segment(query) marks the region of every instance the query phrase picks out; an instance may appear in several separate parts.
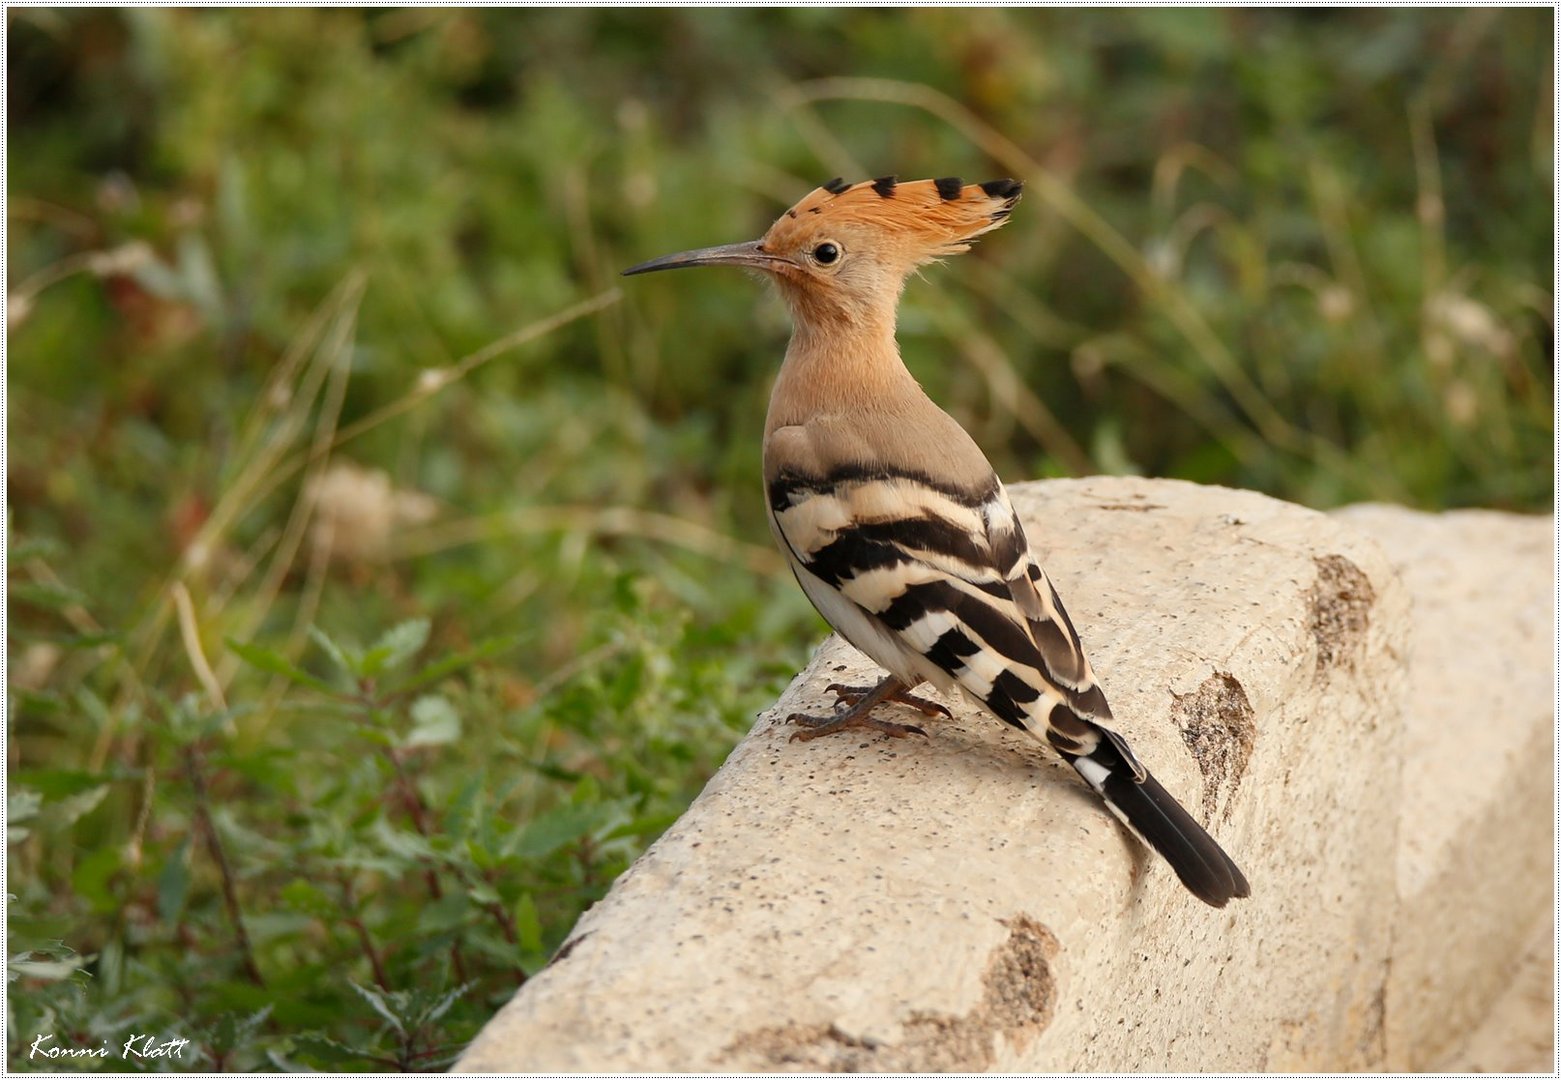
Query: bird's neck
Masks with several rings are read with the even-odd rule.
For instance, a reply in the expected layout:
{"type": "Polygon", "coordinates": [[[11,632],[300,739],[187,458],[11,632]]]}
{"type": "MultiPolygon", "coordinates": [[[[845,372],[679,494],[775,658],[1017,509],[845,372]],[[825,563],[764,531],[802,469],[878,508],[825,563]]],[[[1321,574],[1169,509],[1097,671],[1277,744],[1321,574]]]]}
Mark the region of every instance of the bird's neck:
{"type": "Polygon", "coordinates": [[[772,393],[766,431],[805,422],[821,414],[847,416],[860,412],[881,412],[913,397],[922,397],[922,391],[902,362],[896,340],[893,309],[849,322],[796,317],[792,338],[772,393]]]}

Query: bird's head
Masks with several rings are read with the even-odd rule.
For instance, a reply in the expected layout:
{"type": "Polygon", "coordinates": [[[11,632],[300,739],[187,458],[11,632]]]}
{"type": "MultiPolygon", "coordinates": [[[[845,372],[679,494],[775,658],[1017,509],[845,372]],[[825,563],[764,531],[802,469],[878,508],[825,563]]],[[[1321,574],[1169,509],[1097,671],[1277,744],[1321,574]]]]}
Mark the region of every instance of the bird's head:
{"type": "Polygon", "coordinates": [[[861,322],[893,308],[906,277],[920,266],[944,256],[966,251],[975,238],[1002,225],[1021,196],[1022,182],[1009,179],[967,185],[956,178],[902,182],[886,177],[849,186],[837,178],[814,190],[784,213],[759,240],[689,251],[658,258],[623,271],[627,275],[694,266],[723,265],[760,269],[775,280],[799,320],[861,322]]]}

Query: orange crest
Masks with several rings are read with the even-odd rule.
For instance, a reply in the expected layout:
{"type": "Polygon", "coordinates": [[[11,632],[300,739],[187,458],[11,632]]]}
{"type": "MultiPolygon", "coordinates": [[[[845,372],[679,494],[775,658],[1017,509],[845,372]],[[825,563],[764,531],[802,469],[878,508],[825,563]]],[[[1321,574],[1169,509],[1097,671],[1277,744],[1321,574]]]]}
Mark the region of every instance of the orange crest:
{"type": "Polygon", "coordinates": [[[812,191],[781,217],[765,236],[764,247],[784,251],[836,229],[871,233],[882,243],[893,244],[914,264],[967,250],[974,239],[1002,225],[1022,195],[1022,182],[1006,178],[967,186],[958,177],[902,182],[890,176],[850,185],[837,178],[812,191]]]}

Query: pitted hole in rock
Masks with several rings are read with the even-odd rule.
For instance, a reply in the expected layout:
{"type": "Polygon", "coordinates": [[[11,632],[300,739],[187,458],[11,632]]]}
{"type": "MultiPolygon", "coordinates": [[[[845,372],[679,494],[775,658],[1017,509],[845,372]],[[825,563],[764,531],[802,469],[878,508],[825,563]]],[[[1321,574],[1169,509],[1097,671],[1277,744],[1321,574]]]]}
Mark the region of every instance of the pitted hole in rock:
{"type": "Polygon", "coordinates": [[[1370,611],[1376,600],[1375,592],[1367,575],[1351,561],[1337,554],[1313,559],[1318,575],[1309,593],[1308,628],[1317,646],[1316,672],[1320,677],[1336,666],[1351,663],[1360,650],[1370,623],[1370,611]]]}
{"type": "Polygon", "coordinates": [[[1060,948],[1057,938],[1045,927],[1025,915],[1002,921],[1011,933],[991,954],[983,978],[983,997],[971,1011],[963,1015],[925,1011],[914,1011],[904,1025],[904,1037],[896,1043],[885,1043],[848,1034],[834,1024],[794,1024],[760,1029],[743,1035],[727,1047],[725,1057],[737,1067],[763,1071],[884,1072],[983,1072],[996,1065],[996,1034],[1004,1037],[1016,1053],[1023,1054],[1054,1018],[1059,991],[1050,965],[1060,948]]]}
{"type": "Polygon", "coordinates": [[[1240,682],[1228,673],[1215,672],[1190,694],[1173,696],[1171,717],[1199,768],[1203,778],[1202,807],[1205,821],[1212,820],[1218,805],[1223,800],[1227,820],[1234,802],[1234,798],[1250,761],[1256,738],[1255,713],[1240,682]]]}

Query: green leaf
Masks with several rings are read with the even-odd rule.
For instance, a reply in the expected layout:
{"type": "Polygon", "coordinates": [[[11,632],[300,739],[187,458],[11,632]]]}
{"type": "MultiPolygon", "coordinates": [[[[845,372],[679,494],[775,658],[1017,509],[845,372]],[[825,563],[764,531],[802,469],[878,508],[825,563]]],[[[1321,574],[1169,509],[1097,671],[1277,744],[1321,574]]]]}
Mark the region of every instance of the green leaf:
{"type": "Polygon", "coordinates": [[[7,843],[18,842],[30,835],[31,830],[19,824],[36,817],[43,803],[43,796],[38,792],[25,788],[13,787],[8,790],[6,802],[7,843]]]}
{"type": "Polygon", "coordinates": [[[86,597],[79,591],[59,583],[32,581],[16,581],[8,584],[8,597],[11,602],[18,602],[54,610],[62,609],[68,606],[84,604],[86,597]]]}
{"type": "Polygon", "coordinates": [[[485,811],[490,804],[487,799],[487,770],[479,765],[470,772],[466,780],[456,792],[446,800],[443,818],[445,831],[456,839],[467,837],[475,830],[481,829],[488,824],[485,811]]]}
{"type": "Polygon", "coordinates": [[[576,783],[570,795],[570,802],[576,805],[587,805],[599,803],[603,797],[600,782],[595,776],[587,774],[576,783]]]}
{"type": "Polygon", "coordinates": [[[615,711],[622,712],[634,704],[639,697],[644,687],[646,679],[646,663],[643,655],[636,653],[625,657],[607,683],[608,702],[615,711]]]}
{"type": "Polygon", "coordinates": [[[94,787],[54,802],[47,807],[43,814],[49,829],[55,831],[67,829],[100,805],[107,796],[110,785],[100,784],[94,787]]]}
{"type": "Polygon", "coordinates": [[[393,1003],[394,994],[366,987],[349,978],[348,983],[381,1016],[392,1025],[397,1032],[404,1035],[408,1033],[398,1009],[393,1006],[400,1002],[393,1003]]]}
{"type": "Polygon", "coordinates": [[[385,633],[373,647],[362,655],[357,673],[361,678],[371,678],[399,666],[424,647],[429,637],[431,622],[424,617],[403,622],[385,633]]]}
{"type": "Polygon", "coordinates": [[[26,560],[34,558],[57,559],[65,554],[66,549],[62,543],[51,537],[41,536],[29,537],[24,539],[13,536],[7,554],[9,563],[14,567],[26,560]]]}
{"type": "Polygon", "coordinates": [[[436,695],[425,695],[417,699],[410,709],[414,725],[400,744],[405,748],[445,745],[457,741],[461,732],[461,720],[454,707],[446,698],[436,695]]]}
{"type": "Polygon", "coordinates": [[[268,1004],[247,1015],[224,1011],[207,1029],[206,1041],[211,1050],[220,1055],[225,1055],[236,1049],[241,1049],[251,1042],[261,1026],[270,1016],[275,1006],[268,1004]]]}
{"type": "Polygon", "coordinates": [[[403,873],[407,868],[407,859],[364,852],[352,852],[333,860],[334,864],[351,871],[389,875],[393,876],[403,873]]]}
{"type": "Polygon", "coordinates": [[[472,909],[469,897],[462,891],[450,891],[440,898],[422,903],[417,911],[416,932],[419,936],[432,936],[454,930],[464,925],[471,916],[472,909]]]}
{"type": "Polygon", "coordinates": [[[187,835],[168,857],[158,879],[158,913],[163,922],[176,925],[182,913],[186,902],[190,881],[189,850],[189,839],[187,835]]]}
{"type": "Polygon", "coordinates": [[[394,828],[383,818],[376,820],[372,828],[373,835],[388,853],[412,861],[437,859],[437,855],[426,838],[416,833],[394,828]]]}
{"type": "Polygon", "coordinates": [[[139,782],[144,779],[144,770],[111,764],[102,772],[92,772],[81,769],[53,768],[20,769],[11,775],[12,793],[20,787],[41,793],[46,800],[59,799],[84,792],[108,780],[127,780],[139,782]]]}
{"type": "Polygon", "coordinates": [[[75,974],[88,959],[80,956],[62,960],[39,960],[10,958],[7,962],[8,975],[30,978],[50,982],[64,980],[75,974]]]}
{"type": "Polygon", "coordinates": [[[75,696],[76,703],[87,715],[100,731],[113,725],[113,718],[110,710],[100,697],[89,688],[82,685],[78,690],[75,696]]]}
{"type": "Polygon", "coordinates": [[[461,996],[467,992],[473,984],[468,982],[441,994],[431,996],[428,991],[420,991],[418,995],[419,1017],[421,1024],[431,1024],[441,1019],[461,996]]]}
{"type": "Polygon", "coordinates": [[[681,815],[675,811],[656,814],[645,814],[633,817],[609,830],[602,839],[607,840],[628,837],[657,837],[673,824],[681,815]]]}
{"type": "Polygon", "coordinates": [[[296,684],[339,697],[339,691],[324,681],[298,668],[278,653],[251,644],[246,645],[229,638],[225,640],[228,647],[245,662],[263,672],[281,676],[296,684]]]}
{"type": "Polygon", "coordinates": [[[487,871],[495,868],[499,865],[499,861],[487,844],[474,837],[469,837],[466,841],[466,851],[472,863],[478,870],[487,871]]]}
{"type": "Polygon", "coordinates": [[[48,639],[67,649],[81,649],[96,648],[104,645],[121,644],[125,636],[122,631],[113,630],[95,631],[55,636],[48,639]]]}
{"type": "Polygon", "coordinates": [[[593,831],[604,820],[604,807],[599,805],[568,805],[554,809],[532,820],[516,833],[507,848],[510,855],[525,859],[541,858],[593,831]]]}
{"type": "Polygon", "coordinates": [[[397,693],[406,693],[438,681],[462,669],[516,647],[521,641],[520,635],[507,635],[483,640],[467,651],[435,661],[416,672],[407,682],[397,687],[397,693]]]}
{"type": "Polygon", "coordinates": [[[238,814],[238,807],[227,804],[217,804],[212,814],[213,823],[231,855],[250,856],[263,860],[279,861],[288,857],[293,850],[284,840],[278,840],[268,833],[251,827],[238,814]]]}
{"type": "Polygon", "coordinates": [[[309,1057],[322,1066],[352,1065],[361,1068],[366,1062],[383,1066],[382,1056],[372,1051],[361,1051],[319,1033],[308,1033],[293,1036],[291,1040],[294,1052],[309,1057]]]}
{"type": "Polygon", "coordinates": [[[542,925],[532,896],[529,892],[522,894],[514,906],[513,915],[519,947],[524,951],[533,953],[540,952],[542,945],[542,925]]]}
{"type": "Polygon", "coordinates": [[[80,856],[71,873],[71,884],[77,896],[87,901],[96,913],[103,914],[117,910],[122,904],[115,887],[115,881],[123,865],[122,849],[119,845],[105,844],[80,856]]]}
{"type": "Polygon", "coordinates": [[[175,701],[161,699],[166,726],[170,734],[181,743],[188,743],[199,739],[206,726],[206,718],[201,709],[201,700],[193,693],[186,693],[175,701]]]}
{"type": "Polygon", "coordinates": [[[30,690],[14,687],[9,689],[11,700],[13,715],[20,715],[26,719],[31,719],[57,715],[66,709],[66,699],[57,692],[46,690],[30,690]]]}
{"type": "Polygon", "coordinates": [[[360,676],[361,661],[357,656],[342,648],[323,630],[316,626],[311,625],[308,629],[309,636],[325,653],[337,670],[348,677],[356,678],[360,676]]]}
{"type": "Polygon", "coordinates": [[[341,905],[333,900],[327,893],[311,882],[303,878],[296,878],[281,889],[280,898],[287,907],[324,920],[333,920],[341,915],[341,905]]]}
{"type": "Polygon", "coordinates": [[[99,951],[96,969],[96,982],[106,997],[112,999],[118,995],[122,985],[125,962],[123,938],[116,935],[105,941],[99,951]]]}

